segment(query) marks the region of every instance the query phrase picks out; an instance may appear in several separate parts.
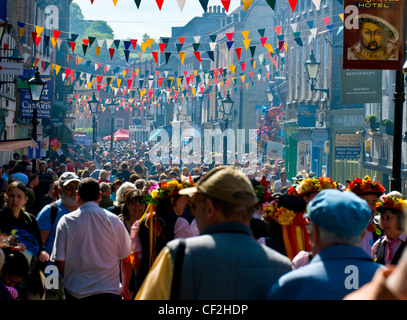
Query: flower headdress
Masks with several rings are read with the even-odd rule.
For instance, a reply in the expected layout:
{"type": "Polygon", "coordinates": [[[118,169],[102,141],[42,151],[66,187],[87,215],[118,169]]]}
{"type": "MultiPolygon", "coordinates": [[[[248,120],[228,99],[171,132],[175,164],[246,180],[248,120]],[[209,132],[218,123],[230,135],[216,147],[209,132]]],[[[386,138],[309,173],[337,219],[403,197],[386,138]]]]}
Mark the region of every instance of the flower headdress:
{"type": "Polygon", "coordinates": [[[149,193],[146,198],[146,204],[158,205],[160,199],[168,198],[174,195],[178,194],[179,190],[191,187],[195,185],[191,177],[189,179],[180,181],[176,180],[172,180],[165,182],[158,183],[150,187],[149,193]]]}
{"type": "Polygon", "coordinates": [[[381,196],[386,190],[382,185],[375,180],[372,181],[370,177],[366,175],[363,179],[359,178],[353,180],[348,186],[345,190],[346,191],[351,191],[358,195],[367,194],[375,194],[379,196],[381,196]]]}
{"type": "Polygon", "coordinates": [[[162,182],[154,185],[150,188],[149,193],[146,197],[145,201],[147,205],[146,209],[143,215],[140,219],[142,222],[146,216],[145,225],[149,230],[149,248],[150,252],[149,257],[149,267],[151,267],[156,257],[156,253],[154,249],[154,245],[157,237],[162,233],[162,228],[156,216],[156,207],[159,203],[160,199],[165,199],[178,194],[179,190],[186,188],[193,187],[195,184],[190,175],[187,180],[171,180],[167,182],[162,182]]]}
{"type": "Polygon", "coordinates": [[[310,251],[309,236],[305,228],[308,222],[308,220],[303,216],[304,212],[296,212],[279,204],[280,200],[281,199],[277,198],[269,202],[265,202],[263,205],[263,220],[269,223],[275,221],[282,226],[283,240],[287,255],[291,260],[301,251],[310,251]]]}
{"type": "Polygon", "coordinates": [[[288,191],[289,194],[292,195],[302,196],[308,193],[314,192],[318,192],[324,189],[333,189],[337,188],[337,183],[332,180],[331,178],[327,177],[321,177],[319,178],[307,178],[301,181],[295,188],[291,186],[288,191]]]}
{"type": "Polygon", "coordinates": [[[383,196],[379,198],[378,202],[376,204],[376,208],[379,213],[383,209],[389,208],[390,209],[395,209],[401,212],[405,211],[404,210],[407,206],[407,202],[404,200],[398,197],[391,195],[383,195],[383,196]]]}

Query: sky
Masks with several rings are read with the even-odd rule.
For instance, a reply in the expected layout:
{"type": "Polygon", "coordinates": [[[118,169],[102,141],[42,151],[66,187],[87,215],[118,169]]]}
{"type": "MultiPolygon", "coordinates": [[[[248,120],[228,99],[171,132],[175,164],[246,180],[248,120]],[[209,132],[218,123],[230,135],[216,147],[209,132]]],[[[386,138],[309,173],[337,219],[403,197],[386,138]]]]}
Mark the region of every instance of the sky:
{"type": "MultiPolygon", "coordinates": [[[[171,27],[183,26],[196,16],[201,16],[204,12],[199,0],[186,0],[182,12],[179,6],[177,0],[164,0],[161,10],[159,10],[156,0],[141,0],[139,10],[133,0],[118,0],[115,7],[113,0],[94,0],[93,4],[88,0],[74,0],[73,2],[80,6],[85,20],[105,20],[115,32],[115,39],[142,39],[143,34],[147,33],[152,38],[157,40],[161,37],[171,37],[171,27]]],[[[228,12],[229,14],[240,5],[240,0],[231,0],[230,6],[228,12]]],[[[208,7],[213,6],[223,6],[220,0],[209,0],[208,7]]]]}

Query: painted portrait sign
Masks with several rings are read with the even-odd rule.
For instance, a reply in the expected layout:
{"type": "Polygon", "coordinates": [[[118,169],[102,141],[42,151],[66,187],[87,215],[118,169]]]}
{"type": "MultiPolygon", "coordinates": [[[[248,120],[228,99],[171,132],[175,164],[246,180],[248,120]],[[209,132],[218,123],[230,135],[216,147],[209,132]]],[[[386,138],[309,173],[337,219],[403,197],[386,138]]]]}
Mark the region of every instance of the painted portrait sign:
{"type": "Polygon", "coordinates": [[[344,36],[343,69],[386,69],[401,70],[404,63],[405,13],[405,2],[396,0],[344,0],[344,36]]]}

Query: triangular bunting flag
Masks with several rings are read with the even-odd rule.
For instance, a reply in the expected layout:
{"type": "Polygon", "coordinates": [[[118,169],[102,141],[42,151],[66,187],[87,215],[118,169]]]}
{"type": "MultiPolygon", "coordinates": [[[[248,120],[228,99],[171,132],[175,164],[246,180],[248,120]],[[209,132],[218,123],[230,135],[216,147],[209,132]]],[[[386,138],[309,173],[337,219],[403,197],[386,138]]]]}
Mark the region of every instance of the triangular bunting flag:
{"type": "Polygon", "coordinates": [[[109,48],[109,53],[112,61],[113,57],[115,50],[114,48],[109,48]]]}
{"type": "Polygon", "coordinates": [[[252,39],[246,39],[244,40],[243,41],[244,45],[247,52],[247,50],[250,44],[251,40],[252,39]]]}
{"type": "Polygon", "coordinates": [[[320,8],[321,0],[312,0],[312,1],[316,7],[318,11],[319,9],[320,11],[320,8]]]}
{"type": "Polygon", "coordinates": [[[207,51],[207,53],[209,57],[212,61],[216,61],[214,59],[214,51],[207,51]]]}
{"type": "Polygon", "coordinates": [[[235,51],[237,55],[239,61],[240,61],[241,53],[241,48],[235,48],[235,51]]]}
{"type": "Polygon", "coordinates": [[[99,52],[100,54],[101,47],[97,46],[94,47],[95,49],[97,59],[99,56],[99,52]]]}
{"type": "Polygon", "coordinates": [[[166,43],[159,43],[159,46],[161,54],[163,54],[164,51],[167,45],[166,43]]]}
{"type": "Polygon", "coordinates": [[[201,62],[200,52],[198,51],[194,51],[194,54],[199,62],[201,62]]]}
{"type": "Polygon", "coordinates": [[[253,1],[254,0],[242,0],[244,7],[246,13],[247,11],[250,7],[253,1]]]}
{"type": "Polygon", "coordinates": [[[158,64],[158,52],[157,51],[154,51],[150,53],[152,54],[154,59],[157,64],[158,64]]]}
{"type": "Polygon", "coordinates": [[[273,11],[275,10],[276,0],[266,0],[266,1],[269,5],[273,11]]]}
{"type": "Polygon", "coordinates": [[[231,1],[232,0],[221,0],[221,2],[223,6],[224,7],[226,12],[228,13],[229,8],[231,1]]]}
{"type": "Polygon", "coordinates": [[[133,49],[136,49],[137,41],[137,39],[131,39],[130,41],[133,47],[133,49]]]}
{"type": "Polygon", "coordinates": [[[185,52],[179,52],[179,53],[181,64],[184,64],[185,52]]]}
{"type": "Polygon", "coordinates": [[[186,0],[177,0],[177,2],[181,12],[182,12],[185,4],[186,0]]]}
{"type": "Polygon", "coordinates": [[[228,49],[229,52],[231,48],[234,42],[235,41],[228,41],[226,42],[228,49]]]}
{"type": "Polygon", "coordinates": [[[292,10],[292,12],[294,12],[297,4],[298,0],[288,0],[291,8],[292,10]]]}
{"type": "Polygon", "coordinates": [[[209,0],[199,0],[200,3],[205,13],[206,11],[207,13],[207,9],[209,0]]]}
{"type": "Polygon", "coordinates": [[[232,41],[233,37],[233,33],[225,33],[225,35],[229,41],[232,41]]]}
{"type": "Polygon", "coordinates": [[[164,0],[156,0],[157,5],[160,11],[161,11],[161,10],[164,0]]]}
{"type": "Polygon", "coordinates": [[[138,9],[139,9],[139,8],[141,1],[142,0],[134,0],[135,3],[138,9]]]}
{"type": "Polygon", "coordinates": [[[171,55],[171,52],[165,52],[165,56],[166,64],[167,64],[171,55]]]}

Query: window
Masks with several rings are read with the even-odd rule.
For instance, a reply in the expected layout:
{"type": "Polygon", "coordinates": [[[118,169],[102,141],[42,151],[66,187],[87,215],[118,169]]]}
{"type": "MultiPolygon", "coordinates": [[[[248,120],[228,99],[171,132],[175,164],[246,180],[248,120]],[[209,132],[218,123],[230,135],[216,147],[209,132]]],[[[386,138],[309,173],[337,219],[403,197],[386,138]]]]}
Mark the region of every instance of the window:
{"type": "Polygon", "coordinates": [[[116,118],[114,122],[114,131],[115,131],[119,129],[124,129],[124,121],[125,123],[124,119],[120,118],[116,118]]]}

